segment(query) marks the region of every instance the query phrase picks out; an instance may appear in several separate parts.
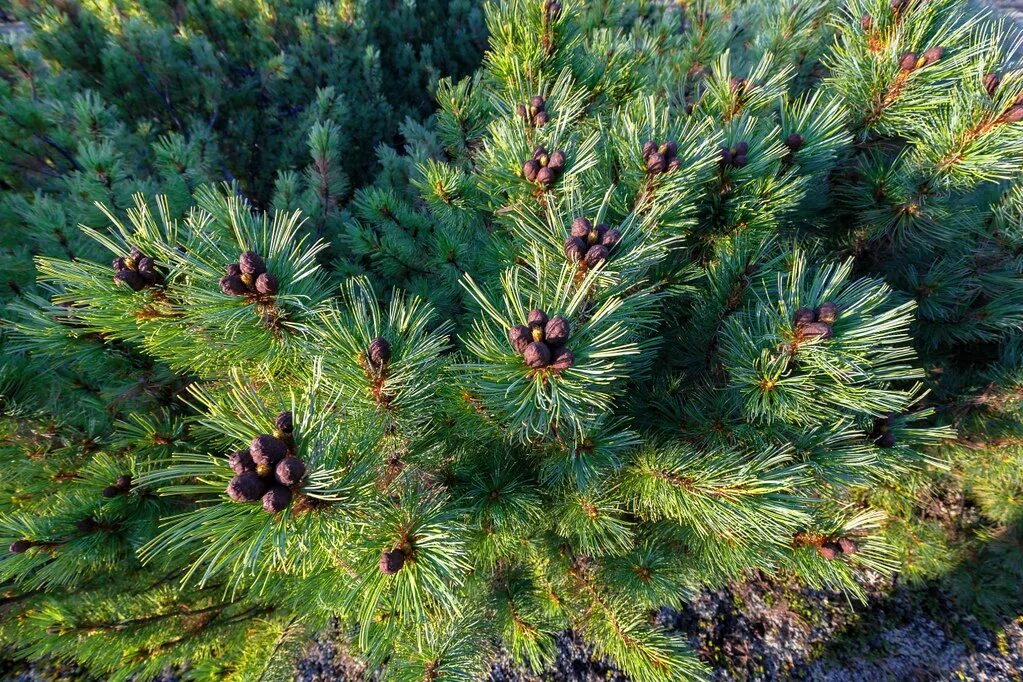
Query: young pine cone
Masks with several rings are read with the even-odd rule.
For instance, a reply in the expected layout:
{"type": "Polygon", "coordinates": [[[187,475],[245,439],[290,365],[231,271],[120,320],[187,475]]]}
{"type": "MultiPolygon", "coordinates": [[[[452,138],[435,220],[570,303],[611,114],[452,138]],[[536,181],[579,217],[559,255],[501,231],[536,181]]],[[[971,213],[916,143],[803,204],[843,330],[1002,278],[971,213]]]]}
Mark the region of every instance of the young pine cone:
{"type": "Polygon", "coordinates": [[[252,458],[248,449],[233,452],[228,458],[228,463],[231,468],[237,475],[248,471],[255,471],[256,465],[252,458]]]}
{"type": "Polygon", "coordinates": [[[289,488],[278,484],[272,484],[262,498],[262,505],[264,510],[271,514],[276,514],[286,509],[292,498],[292,494],[289,488]]]}
{"type": "Polygon", "coordinates": [[[239,264],[242,274],[247,274],[256,277],[266,271],[266,267],[262,258],[254,251],[250,250],[242,253],[239,258],[239,264]]]}
{"type": "Polygon", "coordinates": [[[798,326],[797,330],[800,340],[812,340],[821,339],[825,340],[833,337],[833,332],[831,326],[822,322],[812,322],[798,326]]]}
{"type": "Polygon", "coordinates": [[[36,544],[34,542],[27,540],[19,540],[9,544],[9,552],[13,554],[23,554],[36,544]]]}
{"type": "Polygon", "coordinates": [[[265,465],[273,467],[287,455],[287,447],[279,440],[268,434],[263,434],[254,438],[250,444],[249,451],[252,459],[256,465],[265,465]]]}
{"type": "Polygon", "coordinates": [[[531,326],[536,325],[545,326],[548,321],[548,317],[546,313],[539,309],[532,309],[527,316],[527,324],[531,326]]]}
{"type": "Polygon", "coordinates": [[[517,354],[522,354],[528,345],[533,342],[532,336],[530,328],[524,325],[518,325],[509,329],[508,333],[509,341],[512,347],[517,354]]]}
{"type": "Polygon", "coordinates": [[[562,347],[555,350],[553,353],[550,366],[554,369],[561,371],[572,367],[574,363],[574,355],[570,349],[562,347]]]}
{"type": "Polygon", "coordinates": [[[375,369],[380,369],[386,365],[391,359],[391,345],[384,337],[376,337],[370,341],[368,349],[367,356],[371,365],[375,369]]]}
{"type": "Polygon", "coordinates": [[[570,262],[578,262],[583,259],[587,251],[587,247],[584,241],[579,237],[569,236],[564,243],[564,253],[570,262]]]}
{"type": "Polygon", "coordinates": [[[841,548],[836,542],[827,541],[818,546],[817,550],[820,556],[827,560],[833,560],[842,554],[841,548]]]}
{"type": "Polygon", "coordinates": [[[394,575],[403,568],[405,561],[405,554],[399,547],[382,553],[378,564],[380,572],[386,575],[394,575]]]}
{"type": "Polygon", "coordinates": [[[592,223],[585,217],[580,216],[575,218],[574,217],[570,233],[571,236],[583,239],[587,238],[593,228],[592,223]]]}
{"type": "Polygon", "coordinates": [[[815,320],[824,323],[831,325],[837,320],[837,305],[834,303],[829,301],[821,304],[817,309],[815,313],[815,320]]]}
{"type": "Polygon", "coordinates": [[[609,252],[607,248],[601,244],[596,244],[588,249],[585,255],[585,261],[588,267],[594,267],[608,258],[609,252]]]}
{"type": "Polygon", "coordinates": [[[236,475],[229,483],[227,489],[227,493],[230,498],[238,502],[254,502],[260,499],[264,494],[266,490],[266,485],[262,479],[254,472],[247,471],[236,475]]]}
{"type": "Polygon", "coordinates": [[[277,293],[278,289],[278,282],[276,277],[269,273],[263,273],[258,275],[255,281],[255,290],[261,294],[268,295],[273,295],[277,293]]]}
{"type": "Polygon", "coordinates": [[[275,423],[275,427],[281,434],[289,434],[293,432],[294,425],[293,422],[293,416],[291,411],[282,411],[276,418],[275,423]]]}
{"type": "Polygon", "coordinates": [[[301,460],[293,456],[287,456],[277,464],[275,471],[275,478],[281,484],[287,486],[291,486],[300,482],[306,473],[306,466],[301,460]]]}
{"type": "Polygon", "coordinates": [[[547,344],[541,341],[534,341],[527,346],[523,353],[526,365],[532,368],[537,369],[545,367],[550,363],[551,357],[551,351],[547,344]]]}
{"type": "Polygon", "coordinates": [[[248,289],[242,280],[240,275],[228,275],[220,279],[219,283],[221,290],[225,295],[232,296],[242,296],[248,294],[248,289]]]}
{"type": "Polygon", "coordinates": [[[554,348],[562,346],[567,342],[570,334],[570,323],[563,317],[559,315],[550,319],[546,324],[544,330],[544,340],[547,345],[554,348]]]}
{"type": "Polygon", "coordinates": [[[793,153],[799,150],[803,146],[804,140],[803,136],[797,133],[792,133],[785,138],[784,144],[793,153]]]}

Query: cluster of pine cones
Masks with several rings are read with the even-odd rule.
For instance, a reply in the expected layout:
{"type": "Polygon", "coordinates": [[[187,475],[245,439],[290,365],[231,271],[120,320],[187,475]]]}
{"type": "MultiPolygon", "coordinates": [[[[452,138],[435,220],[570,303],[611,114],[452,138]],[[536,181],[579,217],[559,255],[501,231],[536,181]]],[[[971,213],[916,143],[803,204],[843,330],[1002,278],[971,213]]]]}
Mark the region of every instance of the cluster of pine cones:
{"type": "Polygon", "coordinates": [[[832,326],[837,318],[837,305],[832,302],[824,302],[816,310],[804,307],[797,310],[794,316],[794,324],[797,335],[800,340],[829,339],[833,337],[832,326]]]}
{"type": "Polygon", "coordinates": [[[584,217],[576,217],[573,221],[569,237],[564,241],[564,251],[567,258],[572,262],[578,262],[583,261],[588,267],[593,267],[607,259],[609,252],[621,241],[621,232],[604,224],[593,226],[590,220],[584,217]]]}
{"type": "Polygon", "coordinates": [[[668,140],[659,145],[653,140],[648,140],[643,147],[643,155],[646,165],[648,175],[653,176],[677,170],[681,163],[677,156],[677,143],[673,140],[668,140]]]}
{"type": "Polygon", "coordinates": [[[526,365],[534,369],[550,367],[556,370],[566,370],[574,365],[574,356],[570,350],[564,347],[570,335],[570,324],[564,317],[558,316],[548,319],[546,312],[536,309],[529,311],[526,325],[517,325],[508,330],[509,340],[515,352],[523,355],[526,365]]]}
{"type": "Polygon", "coordinates": [[[748,143],[744,141],[740,141],[730,148],[723,146],[720,149],[720,163],[723,168],[733,167],[740,168],[747,165],[747,153],[749,148],[748,143]]]}
{"type": "Polygon", "coordinates": [[[562,175],[566,161],[566,156],[563,150],[556,150],[550,154],[544,146],[539,146],[534,151],[532,158],[523,164],[523,176],[530,182],[533,182],[547,188],[551,187],[556,180],[562,175]]]}
{"type": "Polygon", "coordinates": [[[227,493],[231,499],[240,502],[254,502],[261,499],[263,508],[268,513],[275,514],[285,510],[292,498],[291,487],[299,484],[306,473],[306,467],[303,461],[294,456],[293,417],[289,410],[277,415],[275,435],[263,434],[252,439],[249,448],[232,453],[228,461],[236,475],[227,485],[227,493]]]}
{"type": "Polygon", "coordinates": [[[543,97],[538,95],[532,98],[528,107],[520,104],[517,108],[518,115],[525,121],[538,128],[546,124],[549,120],[548,114],[545,110],[545,101],[543,97]]]}
{"type": "Polygon", "coordinates": [[[899,61],[900,70],[904,72],[910,72],[936,62],[944,55],[944,47],[931,47],[919,56],[914,52],[909,51],[902,54],[899,61]]]}
{"type": "Polygon", "coordinates": [[[236,296],[275,295],[278,290],[278,280],[273,274],[268,272],[262,258],[255,252],[250,250],[242,253],[239,258],[239,262],[230,264],[226,268],[226,274],[220,281],[220,288],[223,293],[230,296],[236,296]]]}
{"type": "Polygon", "coordinates": [[[856,553],[860,550],[858,546],[853,540],[846,538],[838,538],[837,540],[831,539],[824,541],[816,547],[819,555],[828,560],[833,560],[843,555],[851,555],[856,553]]]}
{"type": "Polygon", "coordinates": [[[112,263],[115,283],[124,284],[136,292],[151,286],[160,284],[162,279],[155,268],[155,263],[153,259],[143,254],[139,248],[132,247],[128,256],[115,258],[112,263]]]}

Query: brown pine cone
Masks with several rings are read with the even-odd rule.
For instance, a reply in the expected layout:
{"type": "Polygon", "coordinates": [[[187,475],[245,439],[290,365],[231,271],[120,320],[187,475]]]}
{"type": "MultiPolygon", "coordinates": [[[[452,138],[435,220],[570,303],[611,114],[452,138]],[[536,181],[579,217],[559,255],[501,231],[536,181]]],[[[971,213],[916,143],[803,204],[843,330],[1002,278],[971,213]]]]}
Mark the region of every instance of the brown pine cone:
{"type": "Polygon", "coordinates": [[[923,63],[921,66],[933,64],[942,58],[944,54],[944,48],[939,46],[927,49],[921,56],[923,63]]]}
{"type": "Polygon", "coordinates": [[[392,352],[390,343],[384,337],[376,337],[370,341],[367,355],[371,365],[375,368],[381,368],[390,361],[392,352]]]}
{"type": "Polygon", "coordinates": [[[116,479],[115,486],[120,490],[126,492],[130,490],[132,485],[133,477],[130,475],[121,475],[116,479]]]}
{"type": "Polygon", "coordinates": [[[382,552],[378,565],[380,572],[386,575],[394,575],[403,568],[405,561],[405,553],[399,548],[382,552]]]}
{"type": "Polygon", "coordinates": [[[549,114],[545,111],[539,111],[533,118],[533,122],[535,127],[542,127],[549,122],[549,114]]]}
{"type": "Polygon", "coordinates": [[[1000,84],[1000,77],[994,73],[988,73],[983,76],[982,83],[989,97],[993,97],[995,92],[1000,84]]]}
{"type": "Polygon", "coordinates": [[[806,307],[802,307],[795,312],[793,320],[794,324],[798,326],[814,322],[814,311],[810,308],[806,307]]]}
{"type": "Polygon", "coordinates": [[[34,542],[27,540],[19,540],[9,544],[9,552],[13,554],[22,554],[35,545],[34,542]]]}
{"type": "Polygon", "coordinates": [[[227,494],[233,500],[239,502],[253,502],[260,499],[266,491],[266,486],[262,479],[254,472],[244,472],[235,476],[229,483],[227,487],[227,494]]]}
{"type": "Polygon", "coordinates": [[[564,252],[569,261],[574,262],[580,261],[585,255],[587,249],[583,240],[577,237],[568,237],[564,243],[564,252]]]}
{"type": "Polygon", "coordinates": [[[617,245],[621,239],[621,232],[616,229],[609,229],[601,236],[601,244],[607,248],[610,249],[617,245]]]}
{"type": "Polygon", "coordinates": [[[254,251],[250,250],[242,253],[239,258],[239,265],[242,273],[251,275],[255,277],[262,273],[266,272],[266,267],[262,258],[254,251]]]}
{"type": "Polygon", "coordinates": [[[529,344],[525,349],[523,354],[525,362],[528,367],[536,369],[545,367],[550,363],[551,357],[551,352],[549,347],[544,342],[536,341],[529,344]]]}
{"type": "Polygon", "coordinates": [[[796,152],[803,146],[804,140],[803,136],[797,133],[792,133],[786,137],[785,144],[792,152],[796,152]]]}
{"type": "Polygon", "coordinates": [[[917,59],[916,53],[912,52],[906,52],[900,57],[899,64],[900,69],[904,72],[909,72],[916,69],[917,59]]]}
{"type": "Polygon", "coordinates": [[[649,158],[649,156],[656,152],[657,152],[658,146],[653,140],[648,140],[643,146],[643,156],[645,160],[649,158]]]}
{"type": "Polygon", "coordinates": [[[226,276],[220,279],[220,286],[221,290],[225,295],[232,296],[244,296],[248,291],[240,276],[226,276]]]}
{"type": "Polygon", "coordinates": [[[544,187],[549,188],[556,180],[556,171],[550,167],[543,167],[538,172],[536,176],[536,182],[544,187]]]}
{"type": "Polygon", "coordinates": [[[801,340],[812,340],[821,339],[825,340],[833,337],[833,332],[831,326],[822,322],[812,322],[798,326],[797,331],[801,340]]]}
{"type": "Polygon", "coordinates": [[[523,325],[517,325],[508,330],[508,334],[509,340],[516,353],[522,354],[527,346],[533,342],[530,328],[523,325]]]}
{"type": "Polygon", "coordinates": [[[647,173],[653,175],[663,173],[666,167],[666,161],[663,155],[658,152],[653,152],[647,159],[647,173]]]}
{"type": "Polygon", "coordinates": [[[564,167],[567,159],[565,153],[561,150],[555,150],[549,157],[547,167],[555,171],[561,171],[564,167]]]}
{"type": "Polygon", "coordinates": [[[523,164],[523,168],[522,168],[524,177],[530,182],[535,182],[537,178],[538,173],[541,168],[540,164],[535,160],[529,160],[523,164]]]}
{"type": "Polygon", "coordinates": [[[562,347],[553,352],[551,367],[556,370],[562,371],[572,367],[574,363],[574,355],[568,348],[562,347]]]}
{"type": "Polygon", "coordinates": [[[262,497],[262,505],[264,510],[271,514],[276,514],[286,509],[292,498],[292,494],[289,488],[278,484],[272,484],[269,489],[262,497]]]}
{"type": "Polygon", "coordinates": [[[821,556],[827,560],[833,560],[840,556],[842,552],[841,548],[836,542],[827,541],[818,546],[817,550],[820,556],[821,556]]]}
{"type": "Polygon", "coordinates": [[[273,467],[286,456],[287,452],[286,446],[279,440],[268,434],[263,434],[256,437],[251,441],[249,450],[251,458],[258,465],[267,465],[273,467]]]}
{"type": "Polygon", "coordinates": [[[592,223],[585,217],[581,216],[574,218],[570,232],[571,236],[585,239],[592,228],[592,223]]]}
{"type": "Polygon", "coordinates": [[[606,260],[609,254],[607,247],[600,244],[596,244],[588,249],[585,256],[585,262],[590,267],[594,267],[605,260],[606,260]]]}
{"type": "Polygon", "coordinates": [[[276,277],[269,272],[258,275],[255,281],[255,289],[260,293],[266,295],[273,295],[277,293],[278,289],[278,282],[276,277]]]}
{"type": "Polygon", "coordinates": [[[527,316],[527,325],[536,325],[545,326],[549,319],[546,313],[540,309],[531,309],[527,316]]]}
{"type": "Polygon", "coordinates": [[[291,434],[294,428],[293,415],[291,411],[283,411],[275,418],[275,428],[280,432],[284,434],[291,434]]]}
{"type": "Polygon", "coordinates": [[[829,301],[821,304],[817,309],[815,315],[816,321],[825,323],[831,325],[837,320],[837,305],[834,303],[829,301]]]}
{"type": "Polygon", "coordinates": [[[256,465],[252,458],[248,449],[233,452],[228,458],[228,463],[231,468],[237,475],[248,471],[255,471],[256,465]]]}
{"type": "Polygon", "coordinates": [[[551,318],[547,323],[544,330],[544,339],[547,345],[553,348],[560,347],[566,343],[570,334],[570,323],[563,317],[559,315],[551,318]]]}
{"type": "Polygon", "coordinates": [[[856,554],[859,550],[858,545],[853,540],[846,538],[839,538],[838,544],[843,554],[848,555],[856,554]]]}
{"type": "Polygon", "coordinates": [[[276,480],[281,484],[287,486],[291,486],[300,482],[306,473],[306,466],[301,460],[293,456],[287,456],[276,465],[275,472],[276,480]]]}

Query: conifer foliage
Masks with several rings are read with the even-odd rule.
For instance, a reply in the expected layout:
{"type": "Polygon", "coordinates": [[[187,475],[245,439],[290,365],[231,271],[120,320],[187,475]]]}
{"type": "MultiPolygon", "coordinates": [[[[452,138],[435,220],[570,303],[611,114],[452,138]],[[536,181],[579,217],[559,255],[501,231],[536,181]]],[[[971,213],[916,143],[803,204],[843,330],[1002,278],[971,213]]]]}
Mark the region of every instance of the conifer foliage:
{"type": "MultiPolygon", "coordinates": [[[[304,178],[293,171],[278,107],[265,117],[211,95],[207,133],[229,146],[244,130],[281,147],[278,155],[213,163],[179,194],[149,190],[74,212],[85,249],[36,255],[39,285],[7,307],[2,385],[5,412],[0,509],[2,642],[22,656],[70,658],[111,679],[149,678],[172,666],[194,679],[267,679],[281,674],[302,638],[338,621],[358,653],[394,680],[480,680],[497,645],[534,670],[553,660],[557,633],[574,628],[636,682],[705,678],[706,665],[652,616],[697,589],[760,571],[862,596],[858,573],[896,571],[904,549],[883,507],[911,508],[903,483],[952,450],[970,449],[986,429],[1020,430],[1009,396],[1018,393],[1019,261],[1021,91],[1017,40],[1006,26],[968,17],[954,0],[708,3],[700,9],[566,0],[495,0],[484,7],[490,47],[474,76],[439,81],[435,117],[404,124],[405,154],[380,148],[381,175],[340,208],[344,176],[368,172],[366,155],[341,159],[335,141],[352,110],[335,111],[337,93],[319,91],[307,138],[314,160],[304,178]],[[67,406],[61,392],[67,377],[92,372],[89,404],[67,406]]],[[[275,24],[244,12],[214,20],[206,47],[220,55],[221,33],[264,25],[270,34],[236,49],[261,52],[270,35],[322,36],[354,3],[330,3],[275,24]]],[[[123,37],[95,50],[83,27],[63,61],[111,59],[131,46],[178,51],[177,34],[138,44],[146,22],[123,16],[123,37]]],[[[979,490],[996,522],[1011,523],[1018,479],[1003,471],[998,483],[979,490]]],[[[231,79],[222,97],[288,102],[291,80],[243,87],[231,79]]],[[[181,103],[128,87],[123,107],[142,97],[172,123],[181,103]]],[[[34,230],[43,231],[46,195],[13,198],[34,230]]],[[[317,60],[283,56],[279,67],[299,74],[317,60]]],[[[103,136],[107,157],[139,150],[103,136]]],[[[181,137],[167,147],[198,154],[198,137],[181,137]]],[[[84,93],[77,109],[101,117],[104,107],[84,93]]],[[[40,21],[92,22],[77,10],[40,21]]]]}

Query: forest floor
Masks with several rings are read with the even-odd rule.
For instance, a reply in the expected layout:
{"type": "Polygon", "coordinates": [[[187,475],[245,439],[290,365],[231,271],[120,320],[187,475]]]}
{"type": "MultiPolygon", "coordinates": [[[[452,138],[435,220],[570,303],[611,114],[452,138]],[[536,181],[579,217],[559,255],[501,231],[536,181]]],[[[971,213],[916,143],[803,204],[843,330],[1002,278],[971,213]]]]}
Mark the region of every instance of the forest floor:
{"type": "MultiPolygon", "coordinates": [[[[680,612],[664,610],[658,619],[678,635],[683,636],[712,668],[715,682],[771,682],[792,681],[825,682],[1021,682],[1023,678],[1023,617],[986,627],[952,603],[938,585],[910,588],[867,580],[867,603],[851,603],[840,594],[755,578],[720,590],[704,591],[680,612]]],[[[537,676],[516,666],[505,656],[497,658],[488,682],[623,682],[627,679],[606,662],[593,656],[590,647],[569,632],[561,637],[558,661],[537,676]]],[[[353,682],[366,678],[366,669],[348,656],[339,637],[329,636],[316,642],[297,665],[295,679],[304,682],[353,682]]]]}

